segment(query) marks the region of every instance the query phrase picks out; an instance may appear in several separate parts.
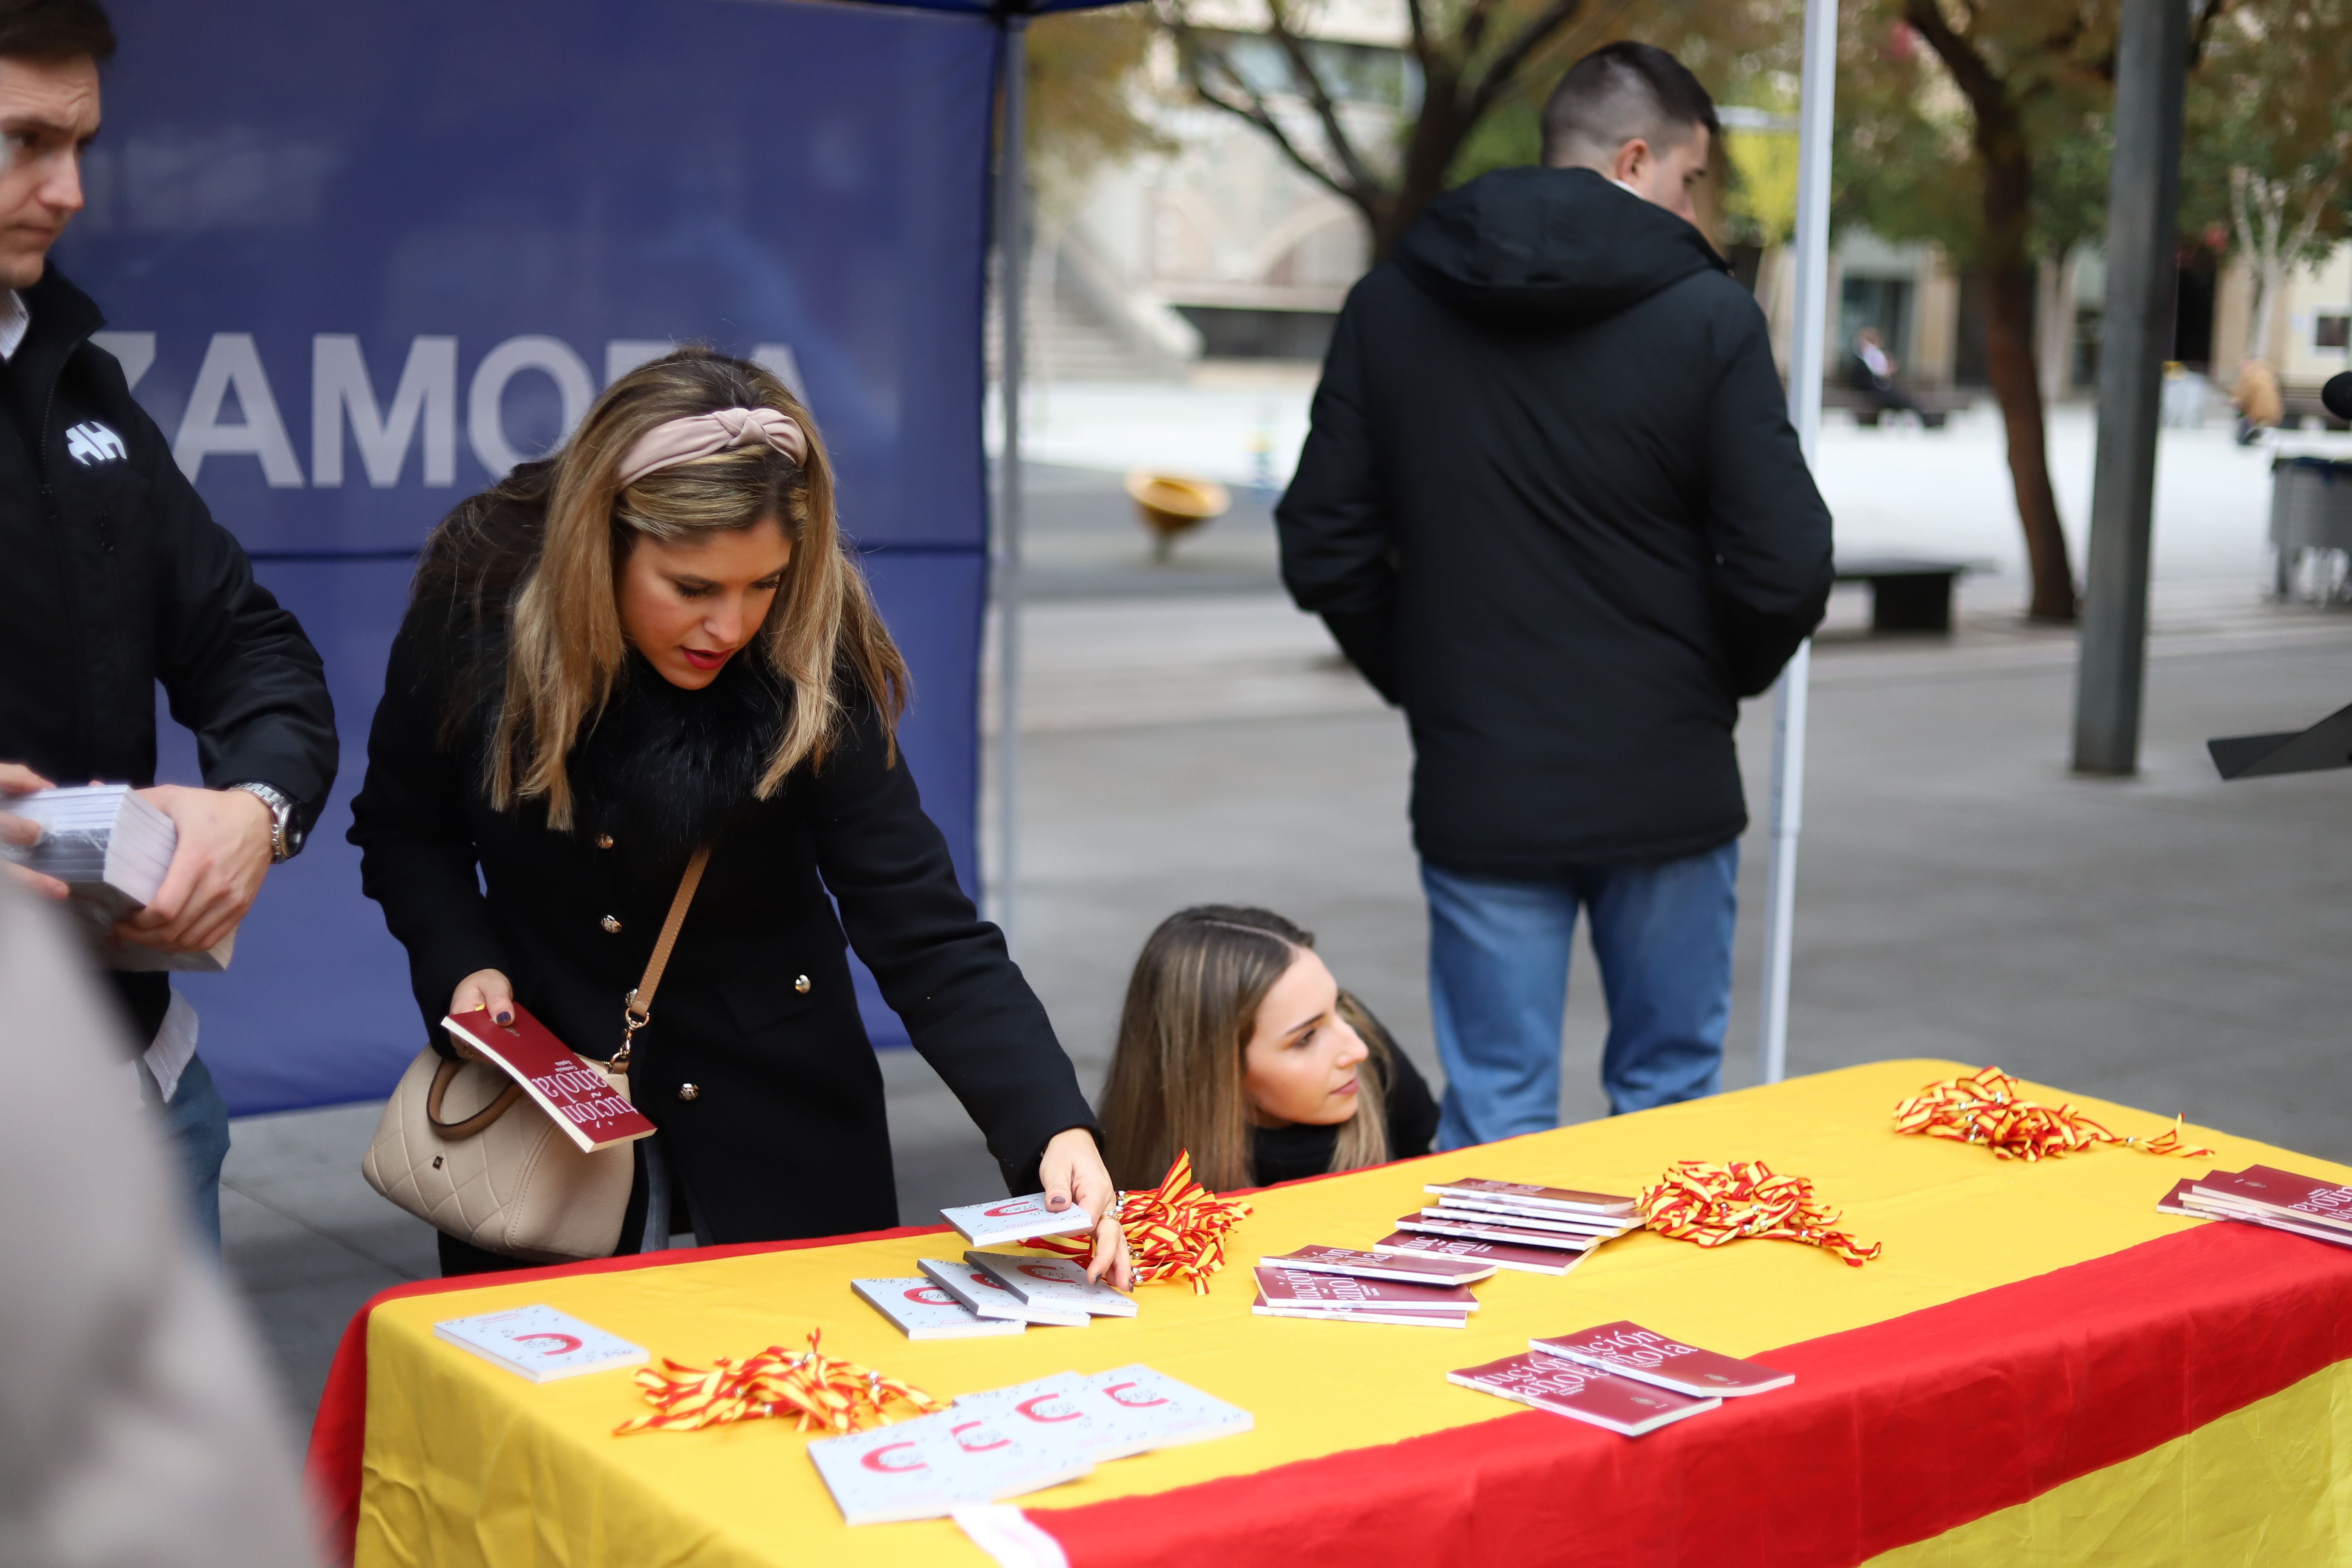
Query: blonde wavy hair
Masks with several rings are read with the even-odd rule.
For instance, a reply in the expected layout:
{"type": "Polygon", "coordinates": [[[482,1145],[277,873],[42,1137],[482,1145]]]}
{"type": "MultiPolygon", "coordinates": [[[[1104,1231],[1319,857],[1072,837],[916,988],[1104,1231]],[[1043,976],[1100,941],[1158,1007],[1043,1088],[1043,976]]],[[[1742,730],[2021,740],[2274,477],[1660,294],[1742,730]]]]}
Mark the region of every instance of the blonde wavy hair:
{"type": "Polygon", "coordinates": [[[782,582],[756,640],[756,651],[790,693],[789,710],[754,794],[767,800],[802,763],[822,763],[836,743],[848,711],[843,685],[853,679],[876,706],[889,746],[909,690],[908,672],[836,523],[833,474],[823,438],[806,409],[774,375],[757,365],[690,346],[628,373],[605,390],[547,468],[518,486],[516,499],[544,498],[539,551],[510,603],[502,698],[486,763],[486,789],[494,809],[543,800],[551,828],[569,830],[573,808],[566,759],[611,697],[629,651],[616,601],[620,568],[639,537],[683,545],[775,518],[793,547],[782,582]],[[792,416],[807,435],[804,463],[764,446],[737,448],[654,471],[625,488],[616,483],[622,458],[646,430],[670,420],[736,406],[765,406],[792,416]]]}
{"type": "MultiPolygon", "coordinates": [[[[1147,941],[1130,977],[1100,1113],[1111,1176],[1124,1189],[1156,1185],[1180,1151],[1189,1151],[1197,1179],[1214,1192],[1254,1185],[1250,1109],[1244,1084],[1244,1054],[1265,995],[1314,941],[1314,935],[1270,910],[1210,904],[1180,910],[1164,921],[1147,941]]],[[[1382,1163],[1390,1158],[1384,1099],[1397,1049],[1381,1025],[1344,989],[1339,998],[1339,1014],[1363,1039],[1370,1055],[1358,1077],[1358,1109],[1339,1128],[1329,1170],[1337,1173],[1382,1163]]]]}

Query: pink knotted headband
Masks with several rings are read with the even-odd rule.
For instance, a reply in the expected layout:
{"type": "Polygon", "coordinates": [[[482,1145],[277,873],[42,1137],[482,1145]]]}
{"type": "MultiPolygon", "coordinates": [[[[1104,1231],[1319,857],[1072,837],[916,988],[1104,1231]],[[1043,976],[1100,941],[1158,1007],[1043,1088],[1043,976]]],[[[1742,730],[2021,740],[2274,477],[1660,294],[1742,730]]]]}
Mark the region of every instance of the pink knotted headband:
{"type": "Polygon", "coordinates": [[[700,458],[751,446],[766,445],[802,464],[806,458],[806,437],[799,425],[789,416],[767,407],[731,407],[667,421],[646,431],[633,445],[619,468],[618,487],[624,489],[652,472],[700,458]]]}

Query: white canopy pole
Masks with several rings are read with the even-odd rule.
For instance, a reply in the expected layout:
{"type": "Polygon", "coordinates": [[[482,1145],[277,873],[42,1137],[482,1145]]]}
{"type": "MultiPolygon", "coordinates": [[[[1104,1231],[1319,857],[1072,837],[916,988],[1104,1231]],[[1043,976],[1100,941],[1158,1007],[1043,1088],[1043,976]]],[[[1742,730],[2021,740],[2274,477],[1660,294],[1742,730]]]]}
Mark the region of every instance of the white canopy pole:
{"type": "MultiPolygon", "coordinates": [[[[1809,466],[1816,460],[1827,341],[1829,214],[1838,0],[1807,0],[1804,23],[1795,247],[1795,292],[1789,373],[1790,414],[1809,466]]],[[[1777,682],[1759,1056],[1759,1080],[1774,1083],[1785,1078],[1798,840],[1801,823],[1811,643],[1801,645],[1777,682]]]]}
{"type": "Polygon", "coordinates": [[[1004,102],[996,220],[1000,281],[1000,393],[1003,433],[993,578],[998,647],[998,691],[994,778],[996,802],[992,916],[1011,946],[1015,921],[1022,603],[1022,499],[1021,391],[1024,376],[1024,310],[1026,278],[1024,219],[1025,110],[1025,16],[1016,13],[1005,17],[1004,102]]]}

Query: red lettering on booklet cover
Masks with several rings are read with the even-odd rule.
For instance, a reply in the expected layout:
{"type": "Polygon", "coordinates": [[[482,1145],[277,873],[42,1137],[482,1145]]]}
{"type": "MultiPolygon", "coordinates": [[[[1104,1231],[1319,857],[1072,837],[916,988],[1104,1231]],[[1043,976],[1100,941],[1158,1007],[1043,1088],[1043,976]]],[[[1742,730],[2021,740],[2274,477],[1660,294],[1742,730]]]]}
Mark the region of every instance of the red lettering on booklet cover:
{"type": "Polygon", "coordinates": [[[1148,1408],[1171,1403],[1163,1396],[1132,1397],[1129,1392],[1138,1386],[1130,1382],[1106,1386],[1102,1392],[1119,1405],[1131,1408],[1148,1408]]]}
{"type": "Polygon", "coordinates": [[[1066,1283],[1065,1277],[1051,1265],[1034,1264],[1017,1265],[1017,1271],[1032,1278],[1051,1283],[1066,1283]]]}
{"type": "Polygon", "coordinates": [[[544,1344],[553,1347],[537,1353],[548,1355],[564,1354],[578,1351],[583,1348],[583,1342],[575,1336],[552,1331],[519,1337],[510,1342],[518,1345],[544,1344]]]}
{"type": "Polygon", "coordinates": [[[1073,1409],[1059,1415],[1041,1414],[1038,1407],[1064,1398],[1059,1393],[1051,1393],[1021,1402],[1014,1408],[1017,1414],[1031,1421],[1042,1423],[1056,1423],[1081,1418],[1083,1412],[1073,1409]]]}
{"type": "Polygon", "coordinates": [[[908,1289],[903,1292],[905,1299],[921,1304],[940,1306],[961,1305],[955,1299],[936,1286],[924,1286],[908,1289]]]}
{"type": "Polygon", "coordinates": [[[979,1271],[972,1271],[970,1275],[971,1281],[977,1286],[1002,1293],[1011,1294],[1008,1289],[992,1277],[979,1271]]]}
{"type": "Polygon", "coordinates": [[[964,1435],[975,1429],[985,1429],[985,1421],[974,1420],[951,1428],[951,1434],[961,1447],[966,1452],[980,1453],[1008,1446],[1012,1439],[999,1436],[994,1441],[976,1442],[967,1440],[964,1435]]]}
{"type": "Polygon", "coordinates": [[[996,1218],[1015,1216],[1029,1214],[1042,1212],[1042,1206],[1034,1197],[1013,1200],[1009,1203],[987,1208],[982,1211],[985,1216],[996,1218]]]}
{"type": "Polygon", "coordinates": [[[876,1448],[865,1455],[860,1461],[863,1467],[870,1470],[886,1474],[907,1473],[928,1468],[927,1461],[921,1458],[917,1443],[903,1441],[876,1448]]]}

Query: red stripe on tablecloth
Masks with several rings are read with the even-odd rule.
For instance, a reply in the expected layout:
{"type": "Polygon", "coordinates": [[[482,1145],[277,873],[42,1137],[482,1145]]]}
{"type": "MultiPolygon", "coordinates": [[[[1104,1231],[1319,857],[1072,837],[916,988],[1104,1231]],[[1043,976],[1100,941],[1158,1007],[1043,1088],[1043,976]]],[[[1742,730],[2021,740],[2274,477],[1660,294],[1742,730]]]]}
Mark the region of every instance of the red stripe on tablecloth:
{"type": "Polygon", "coordinates": [[[909,1226],[825,1237],[663,1251],[520,1270],[418,1280],[388,1289],[371,1299],[351,1320],[340,1342],[314,1420],[305,1467],[310,1496],[332,1561],[348,1564],[353,1554],[361,1492],[367,1387],[366,1328],[373,1310],[387,1302],[436,1293],[669,1266],[735,1257],[940,1233],[946,1226],[909,1226]]]}
{"type": "Polygon", "coordinates": [[[2352,1353],[2352,1250],[2246,1225],[2211,1223],[2051,1273],[1759,1356],[1798,1382],[1634,1439],[1538,1411],[1159,1493],[1028,1515],[1060,1542],[1074,1567],[1281,1568],[1344,1559],[1454,1568],[1506,1563],[1643,1568],[1727,1563],[1842,1568],[2026,1500],[2063,1482],[2127,1459],[2292,1384],[2352,1353]]]}

